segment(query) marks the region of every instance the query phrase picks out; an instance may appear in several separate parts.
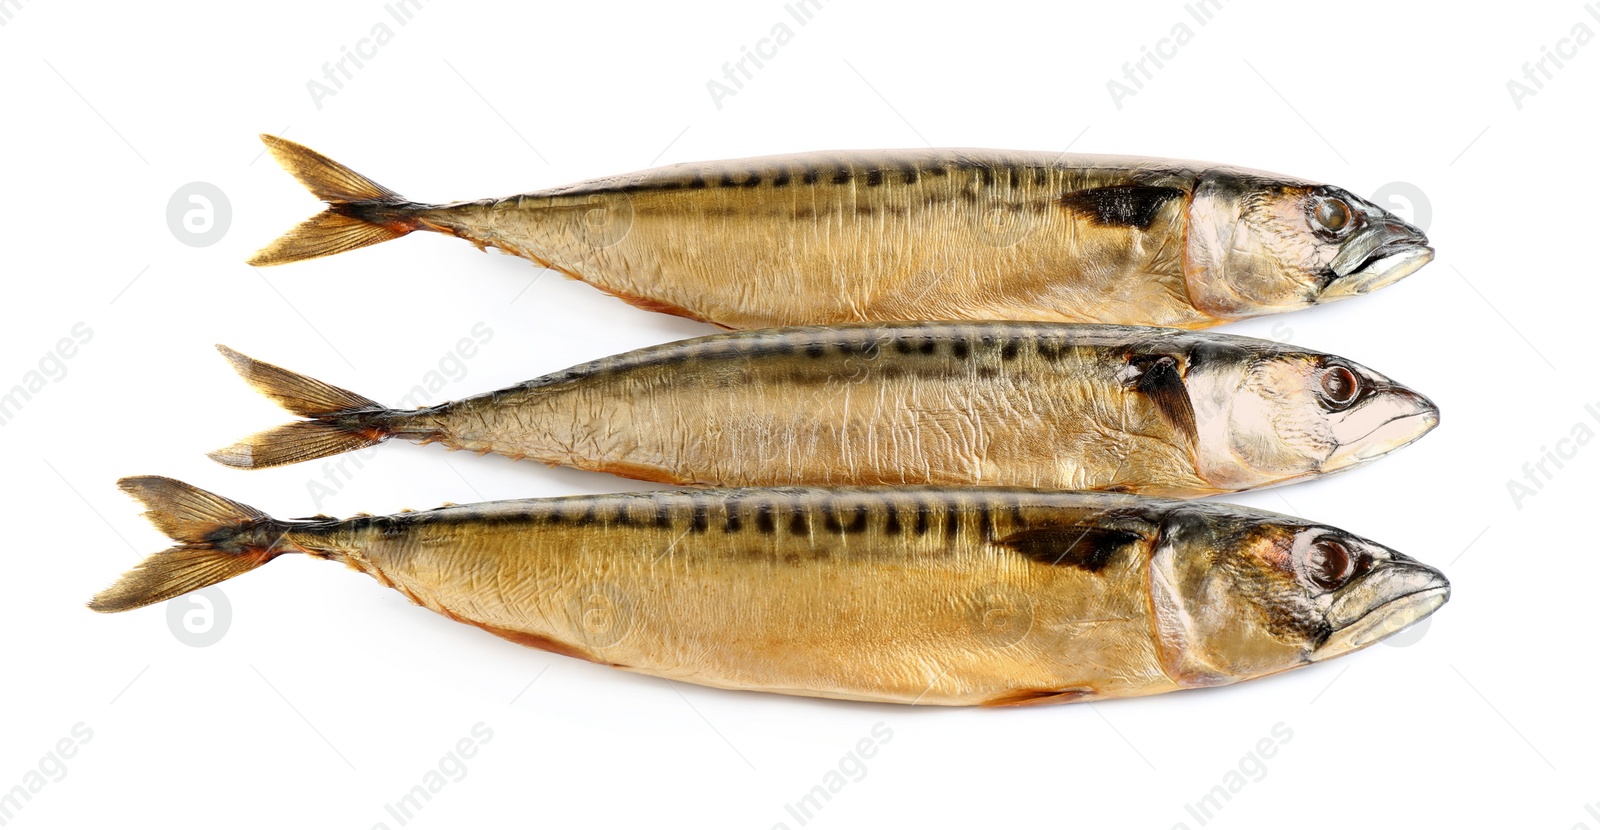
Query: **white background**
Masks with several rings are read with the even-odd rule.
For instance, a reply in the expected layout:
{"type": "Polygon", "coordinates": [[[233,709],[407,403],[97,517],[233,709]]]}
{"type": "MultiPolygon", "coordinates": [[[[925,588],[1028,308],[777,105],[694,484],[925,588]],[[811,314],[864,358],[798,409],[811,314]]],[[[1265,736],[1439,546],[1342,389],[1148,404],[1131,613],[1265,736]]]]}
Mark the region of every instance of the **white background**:
{"type": "Polygon", "coordinates": [[[1204,827],[1443,825],[1600,828],[1594,709],[1595,474],[1600,446],[1560,445],[1575,455],[1533,496],[1514,503],[1506,484],[1581,423],[1600,432],[1591,325],[1597,305],[1594,106],[1600,46],[1585,44],[1518,108],[1506,84],[1590,15],[1579,2],[1522,3],[1484,15],[1425,3],[1278,4],[1233,0],[1201,27],[1178,4],[1004,2],[945,7],[830,0],[802,27],[776,1],[718,5],[428,3],[401,27],[375,2],[101,4],[93,10],[34,0],[0,11],[0,77],[6,79],[0,151],[5,305],[0,391],[21,380],[81,321],[93,337],[0,431],[7,497],[0,791],[22,782],[78,723],[93,734],[6,826],[402,826],[386,811],[481,722],[493,736],[407,826],[802,826],[787,810],[881,722],[893,735],[809,825],[1203,826],[1186,808],[1225,778],[1278,723],[1293,734],[1204,827]],[[400,398],[481,322],[494,335],[440,399],[485,391],[618,351],[709,332],[708,326],[644,312],[523,262],[428,233],[336,258],[255,272],[246,256],[319,207],[256,142],[263,130],[304,142],[419,201],[496,196],[667,163],[818,149],[959,146],[1140,154],[1221,161],[1336,183],[1364,196],[1403,181],[1427,198],[1437,261],[1373,297],[1228,327],[1352,357],[1423,391],[1442,406],[1442,426],[1416,446],[1346,476],[1235,500],[1344,526],[1444,569],[1456,593],[1422,633],[1327,664],[1236,687],[1098,704],[994,712],[851,704],[678,686],[516,646],[418,609],[365,577],[297,556],[223,585],[231,620],[214,646],[191,647],[172,632],[164,608],[98,617],[82,603],[163,540],[113,482],[128,474],[174,475],[286,517],[639,487],[622,479],[402,445],[380,447],[345,481],[317,463],[257,473],[225,470],[202,454],[286,417],[236,378],[211,346],[219,342],[389,402],[400,398]],[[183,245],[165,218],[169,196],[191,181],[214,183],[231,201],[231,227],[209,248],[183,245]],[[718,109],[706,84],[783,20],[795,36],[718,109]],[[1106,84],[1182,21],[1194,36],[1119,109],[1106,84]],[[306,85],[382,21],[394,35],[319,108],[306,85]],[[314,505],[312,481],[338,490],[314,505]]]}

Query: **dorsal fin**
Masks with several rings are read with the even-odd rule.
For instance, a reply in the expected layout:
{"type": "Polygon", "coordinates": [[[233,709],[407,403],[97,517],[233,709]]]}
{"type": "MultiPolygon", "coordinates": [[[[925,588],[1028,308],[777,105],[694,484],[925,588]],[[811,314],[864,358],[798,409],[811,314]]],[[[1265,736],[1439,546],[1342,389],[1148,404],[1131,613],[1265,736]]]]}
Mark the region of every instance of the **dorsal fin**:
{"type": "Polygon", "coordinates": [[[1182,196],[1185,191],[1172,187],[1141,185],[1117,185],[1069,192],[1061,196],[1059,201],[1066,208],[1098,225],[1128,227],[1144,230],[1149,228],[1162,206],[1171,200],[1182,196]]]}
{"type": "Polygon", "coordinates": [[[1145,540],[1145,536],[1132,530],[1094,526],[1066,525],[1034,528],[1020,531],[995,541],[995,544],[1009,548],[1036,561],[1046,564],[1077,567],[1090,572],[1098,572],[1107,566],[1117,552],[1130,545],[1145,540]]]}
{"type": "Polygon", "coordinates": [[[1198,440],[1198,429],[1194,409],[1177,359],[1171,355],[1151,356],[1138,356],[1131,361],[1124,381],[1131,387],[1146,395],[1156,407],[1165,421],[1193,446],[1198,440]]]}

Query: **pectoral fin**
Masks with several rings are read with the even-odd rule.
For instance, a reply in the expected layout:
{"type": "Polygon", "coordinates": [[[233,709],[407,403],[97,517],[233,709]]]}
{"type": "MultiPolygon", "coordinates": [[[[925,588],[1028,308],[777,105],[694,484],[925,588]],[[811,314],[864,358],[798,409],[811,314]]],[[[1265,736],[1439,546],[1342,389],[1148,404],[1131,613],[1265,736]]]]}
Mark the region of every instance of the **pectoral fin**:
{"type": "Polygon", "coordinates": [[[1184,196],[1184,191],[1173,187],[1138,185],[1119,185],[1068,192],[1060,197],[1060,203],[1074,213],[1098,225],[1128,227],[1144,230],[1149,228],[1165,203],[1184,196]]]}
{"type": "Polygon", "coordinates": [[[1198,439],[1198,429],[1194,409],[1177,358],[1168,355],[1158,357],[1137,359],[1130,363],[1125,382],[1149,398],[1167,423],[1194,446],[1198,439]]]}
{"type": "Polygon", "coordinates": [[[1097,572],[1105,568],[1120,550],[1145,540],[1145,536],[1132,530],[1094,526],[1073,526],[1069,525],[1035,528],[1017,532],[996,541],[1000,545],[1044,564],[1077,567],[1090,572],[1097,572]]]}

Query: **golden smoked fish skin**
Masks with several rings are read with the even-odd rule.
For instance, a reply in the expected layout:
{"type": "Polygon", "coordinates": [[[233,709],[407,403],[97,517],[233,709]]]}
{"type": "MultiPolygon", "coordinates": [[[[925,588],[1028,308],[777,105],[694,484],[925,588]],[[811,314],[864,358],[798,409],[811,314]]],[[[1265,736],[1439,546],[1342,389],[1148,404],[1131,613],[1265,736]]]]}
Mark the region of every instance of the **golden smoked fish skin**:
{"type": "Polygon", "coordinates": [[[1323,525],[1227,505],[1013,489],[864,488],[677,491],[499,502],[345,520],[274,520],[258,511],[167,478],[124,479],[123,488],[146,502],[151,520],[182,544],[148,559],[90,602],[99,611],[127,610],[212,584],[294,551],[346,563],[436,612],[520,643],[620,668],[708,686],[860,700],[946,705],[997,705],[1123,697],[1237,682],[1337,656],[1375,641],[1431,613],[1448,598],[1449,584],[1438,572],[1377,544],[1323,525]]]}
{"type": "Polygon", "coordinates": [[[1369,292],[1414,272],[1433,256],[1422,232],[1343,189],[1257,171],[1175,160],[968,149],[829,152],[677,165],[503,198],[435,205],[418,204],[295,142],[263,135],[275,158],[331,207],[256,254],[251,264],[272,265],[341,252],[422,230],[439,231],[527,258],[638,305],[735,329],[861,321],[968,319],[1111,323],[1197,328],[1369,292]]]}
{"type": "Polygon", "coordinates": [[[397,437],[661,482],[717,486],[928,484],[984,484],[1193,497],[1273,485],[1347,470],[1415,440],[1438,424],[1438,411],[1428,399],[1367,368],[1341,358],[1252,338],[1151,328],[1037,323],[923,323],[792,328],[717,334],[606,358],[497,391],[419,410],[389,410],[360,396],[223,349],[240,373],[258,388],[311,419],[270,430],[211,454],[233,467],[255,468],[315,458],[397,437]]]}

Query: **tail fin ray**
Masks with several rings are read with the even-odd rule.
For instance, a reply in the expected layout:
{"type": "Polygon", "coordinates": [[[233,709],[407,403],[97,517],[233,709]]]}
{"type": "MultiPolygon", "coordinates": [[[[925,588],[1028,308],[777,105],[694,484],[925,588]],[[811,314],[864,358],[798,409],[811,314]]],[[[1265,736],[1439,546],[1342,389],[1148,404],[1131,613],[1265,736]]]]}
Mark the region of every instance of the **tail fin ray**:
{"type": "Polygon", "coordinates": [[[399,194],[307,147],[280,137],[262,134],[260,138],[278,163],[321,200],[332,203],[366,201],[406,201],[399,194]]]}
{"type": "Polygon", "coordinates": [[[257,433],[231,445],[208,453],[208,457],[224,465],[238,469],[262,469],[307,461],[361,449],[381,443],[389,437],[385,432],[373,429],[355,429],[324,421],[313,420],[294,422],[257,433]]]}
{"type": "Polygon", "coordinates": [[[391,426],[395,412],[364,396],[244,355],[220,344],[217,348],[232,364],[236,371],[257,390],[290,412],[313,420],[294,422],[260,432],[232,445],[209,453],[209,457],[221,464],[239,469],[261,469],[325,457],[372,446],[387,440],[393,433],[391,426]]]}
{"type": "Polygon", "coordinates": [[[255,266],[276,265],[321,257],[356,249],[404,236],[418,226],[408,218],[408,211],[415,206],[399,194],[309,148],[282,138],[263,134],[261,138],[275,159],[313,194],[330,205],[324,212],[303,222],[252,256],[248,263],[255,266]]]}
{"type": "Polygon", "coordinates": [[[124,611],[150,605],[230,579],[266,563],[284,550],[275,547],[289,525],[280,523],[256,509],[172,479],[154,476],[124,478],[118,485],[146,505],[146,517],[162,531],[180,544],[146,558],[91,600],[88,608],[105,613],[124,611]],[[250,544],[243,537],[264,529],[270,545],[250,544]]]}
{"type": "Polygon", "coordinates": [[[410,228],[388,224],[375,224],[366,220],[342,214],[332,208],[306,220],[252,256],[248,263],[254,266],[267,266],[318,258],[361,248],[398,238],[409,233],[410,228]]]}
{"type": "Polygon", "coordinates": [[[294,414],[310,418],[366,409],[383,409],[381,404],[351,391],[251,358],[220,343],[217,347],[238,373],[259,392],[294,414]]]}
{"type": "Polygon", "coordinates": [[[119,481],[119,487],[143,503],[147,509],[145,516],[162,532],[176,541],[188,544],[204,544],[213,540],[217,532],[249,522],[267,520],[267,514],[248,506],[172,479],[156,476],[127,477],[119,481]]]}

